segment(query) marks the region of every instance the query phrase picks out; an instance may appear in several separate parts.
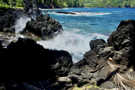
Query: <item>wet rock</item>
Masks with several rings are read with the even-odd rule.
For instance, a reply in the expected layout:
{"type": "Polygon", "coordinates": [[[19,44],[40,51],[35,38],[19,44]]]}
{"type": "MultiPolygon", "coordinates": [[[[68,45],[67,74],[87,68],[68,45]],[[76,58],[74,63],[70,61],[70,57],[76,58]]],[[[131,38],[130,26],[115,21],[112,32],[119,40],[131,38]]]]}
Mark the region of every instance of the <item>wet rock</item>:
{"type": "Polygon", "coordinates": [[[90,47],[92,50],[100,48],[105,47],[106,42],[102,39],[97,39],[95,40],[91,40],[90,45],[90,47]]]}
{"type": "Polygon", "coordinates": [[[84,54],[84,58],[80,61],[79,62],[74,64],[71,68],[70,72],[68,76],[72,79],[73,83],[75,83],[80,86],[82,86],[89,83],[90,84],[94,85],[98,79],[97,80],[98,73],[94,73],[96,72],[101,69],[102,69],[102,68],[104,65],[105,60],[101,57],[100,57],[98,53],[100,50],[101,49],[105,48],[107,45],[104,40],[100,39],[96,39],[98,40],[92,40],[90,43],[91,50],[87,52],[84,54]]]}
{"type": "Polygon", "coordinates": [[[41,15],[39,16],[34,20],[28,22],[23,32],[24,33],[30,32],[42,38],[42,39],[46,39],[51,38],[55,36],[60,33],[63,29],[60,23],[53,19],[48,15],[42,16],[44,15],[41,15]]]}
{"type": "Polygon", "coordinates": [[[84,54],[84,59],[87,63],[92,69],[95,69],[100,62],[102,62],[102,57],[100,57],[100,54],[104,55],[105,53],[104,52],[100,53],[100,51],[104,51],[103,50],[107,45],[105,41],[101,39],[95,39],[97,40],[92,40],[90,43],[90,48],[92,49],[84,54]]]}

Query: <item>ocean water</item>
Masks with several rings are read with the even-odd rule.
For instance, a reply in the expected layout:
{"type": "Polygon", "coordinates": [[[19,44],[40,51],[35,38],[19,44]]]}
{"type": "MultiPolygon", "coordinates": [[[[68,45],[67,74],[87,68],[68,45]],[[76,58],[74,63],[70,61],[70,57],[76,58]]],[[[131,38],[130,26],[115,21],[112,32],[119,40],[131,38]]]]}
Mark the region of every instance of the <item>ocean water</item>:
{"type": "Polygon", "coordinates": [[[63,9],[54,9],[42,10],[42,13],[45,14],[47,13],[58,21],[62,24],[64,30],[63,33],[57,36],[53,39],[46,41],[40,41],[38,42],[46,48],[60,50],[65,50],[71,53],[74,62],[77,62],[83,58],[84,53],[90,50],[89,43],[91,40],[98,39],[102,39],[107,40],[107,39],[111,33],[115,30],[119,24],[121,20],[135,19],[135,9],[133,8],[65,8],[63,9]],[[56,13],[58,12],[73,12],[77,14],[68,14],[56,13]]]}

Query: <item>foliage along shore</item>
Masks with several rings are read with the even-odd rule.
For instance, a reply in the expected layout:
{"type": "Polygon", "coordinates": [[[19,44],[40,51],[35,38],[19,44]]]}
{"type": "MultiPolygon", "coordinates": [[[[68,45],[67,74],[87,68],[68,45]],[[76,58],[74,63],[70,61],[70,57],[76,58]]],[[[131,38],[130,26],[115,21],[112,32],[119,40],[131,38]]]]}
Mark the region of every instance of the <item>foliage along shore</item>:
{"type": "MultiPolygon", "coordinates": [[[[42,8],[60,8],[75,7],[82,7],[97,8],[135,8],[135,0],[37,0],[38,2],[39,7],[42,8]]],[[[24,6],[23,0],[0,0],[0,7],[4,7],[8,8],[11,7],[23,8],[24,6]]]]}

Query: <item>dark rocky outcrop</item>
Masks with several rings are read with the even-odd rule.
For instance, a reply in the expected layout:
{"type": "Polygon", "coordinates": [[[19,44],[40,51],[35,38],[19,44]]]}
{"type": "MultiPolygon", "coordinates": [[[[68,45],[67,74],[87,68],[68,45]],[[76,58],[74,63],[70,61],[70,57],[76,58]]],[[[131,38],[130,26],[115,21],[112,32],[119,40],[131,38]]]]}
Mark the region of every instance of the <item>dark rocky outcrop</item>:
{"type": "Polygon", "coordinates": [[[114,61],[115,59],[116,63],[127,65],[131,65],[135,66],[134,58],[135,60],[134,54],[135,48],[134,50],[135,43],[134,45],[135,41],[135,21],[133,20],[129,20],[127,21],[122,21],[118,27],[117,30],[112,33],[108,40],[108,45],[114,47],[114,49],[118,52],[115,52],[113,57],[112,57],[114,61]]]}
{"type": "Polygon", "coordinates": [[[94,49],[100,48],[105,46],[106,42],[102,39],[97,39],[95,40],[91,40],[90,44],[90,48],[93,50],[94,49]]]}
{"type": "MultiPolygon", "coordinates": [[[[57,79],[58,77],[62,77],[67,75],[72,65],[73,64],[71,55],[67,52],[62,50],[61,51],[45,49],[41,45],[37,44],[34,40],[26,38],[20,38],[16,41],[17,38],[15,33],[15,29],[14,25],[17,19],[18,19],[22,16],[25,15],[23,11],[24,10],[10,9],[0,8],[0,28],[1,26],[0,33],[0,54],[1,58],[0,63],[1,63],[0,68],[1,75],[0,76],[0,90],[2,89],[7,90],[39,90],[43,89],[52,90],[61,90],[61,88],[66,88],[64,83],[62,82],[58,82],[57,79]]],[[[49,16],[48,15],[44,16],[40,15],[36,19],[29,22],[27,29],[25,33],[23,31],[23,34],[30,34],[32,33],[36,35],[45,39],[52,37],[56,35],[63,30],[61,25],[56,21],[49,16]],[[34,29],[31,25],[35,25],[34,29]]]]}
{"type": "MultiPolygon", "coordinates": [[[[85,83],[89,83],[90,84],[95,83],[99,86],[104,88],[111,89],[116,87],[120,88],[124,88],[126,90],[129,86],[129,82],[134,82],[133,81],[135,78],[133,78],[131,79],[133,80],[129,81],[132,76],[134,72],[134,70],[135,69],[131,68],[135,66],[134,60],[135,58],[134,52],[135,52],[134,46],[135,48],[135,21],[133,20],[129,20],[125,21],[121,21],[116,31],[113,32],[108,39],[108,41],[106,44],[105,41],[100,39],[94,40],[93,39],[90,43],[91,50],[85,53],[83,60],[73,65],[69,74],[70,79],[75,78],[77,84],[80,85],[81,82],[81,85],[85,85],[85,83]],[[116,79],[115,80],[113,79],[117,77],[118,78],[122,78],[121,77],[128,81],[128,82],[124,81],[121,80],[123,79],[120,79],[120,81],[116,79]],[[117,87],[118,84],[116,83],[121,82],[126,87],[123,87],[120,83],[117,87]],[[107,85],[109,84],[107,83],[111,84],[111,87],[107,85]],[[127,74],[129,75],[127,78],[127,74]],[[113,59],[110,59],[111,58],[113,59]]],[[[134,88],[134,85],[130,85],[131,87],[129,88],[134,88]]]]}
{"type": "Polygon", "coordinates": [[[69,77],[72,79],[73,78],[77,79],[76,80],[75,84],[76,83],[80,86],[82,86],[89,83],[90,84],[95,84],[99,77],[97,71],[101,70],[102,68],[105,64],[105,59],[104,57],[100,57],[98,54],[98,53],[100,50],[101,49],[106,47],[107,45],[107,44],[104,40],[100,39],[96,39],[98,40],[92,40],[90,43],[91,50],[85,53],[84,58],[79,62],[73,65],[69,74],[69,77]]]}
{"type": "Polygon", "coordinates": [[[26,76],[25,78],[29,77],[29,73],[31,75],[35,75],[35,76],[39,74],[40,72],[41,76],[42,77],[43,75],[45,79],[46,78],[53,76],[62,76],[66,75],[72,65],[72,59],[69,53],[65,51],[61,51],[53,50],[44,49],[41,45],[38,44],[34,41],[30,39],[25,39],[19,38],[17,42],[11,42],[5,49],[5,54],[4,52],[2,56],[5,57],[5,61],[3,62],[9,62],[11,67],[11,68],[6,69],[9,71],[11,70],[13,72],[9,75],[11,75],[17,72],[18,76],[24,73],[26,73],[28,74],[23,76],[26,76]],[[10,60],[8,59],[9,57],[10,59],[10,60]],[[18,70],[19,68],[19,72],[18,70]]]}
{"type": "Polygon", "coordinates": [[[35,42],[34,40],[28,39],[19,38],[17,41],[13,42],[11,42],[6,48],[0,47],[3,49],[3,53],[1,49],[0,54],[1,58],[4,58],[4,60],[1,60],[2,65],[0,66],[0,70],[2,74],[1,77],[2,77],[0,83],[0,87],[1,85],[8,90],[37,90],[43,88],[48,88],[48,90],[49,90],[50,86],[52,89],[50,90],[55,90],[52,85],[55,81],[56,83],[57,77],[59,77],[66,76],[68,73],[72,64],[73,64],[71,55],[67,52],[65,51],[61,51],[45,49],[40,45],[35,42]],[[8,67],[3,70],[2,66],[3,67],[8,67]]]}
{"type": "Polygon", "coordinates": [[[20,33],[26,36],[27,37],[31,37],[33,40],[34,36],[38,38],[45,39],[45,40],[49,38],[51,38],[55,36],[60,33],[63,29],[61,24],[54,19],[48,15],[35,15],[37,16],[27,15],[28,14],[23,11],[24,10],[14,9],[10,9],[0,8],[0,28],[1,26],[0,32],[9,33],[16,33],[14,32],[20,33]],[[27,23],[25,29],[23,31],[17,32],[17,30],[15,30],[15,27],[17,20],[21,18],[21,17],[26,18],[32,18],[32,20],[27,23]]]}
{"type": "Polygon", "coordinates": [[[31,32],[32,33],[42,38],[42,39],[46,39],[51,38],[56,35],[60,33],[63,29],[60,23],[53,19],[48,15],[42,16],[44,15],[41,15],[39,16],[34,20],[28,22],[25,29],[24,29],[23,33],[31,32]]]}

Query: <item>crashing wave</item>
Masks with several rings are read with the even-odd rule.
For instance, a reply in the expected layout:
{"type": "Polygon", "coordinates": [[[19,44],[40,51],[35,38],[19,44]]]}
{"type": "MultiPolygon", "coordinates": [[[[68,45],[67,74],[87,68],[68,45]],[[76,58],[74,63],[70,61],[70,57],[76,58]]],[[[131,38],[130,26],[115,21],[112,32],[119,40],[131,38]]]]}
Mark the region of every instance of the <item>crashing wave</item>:
{"type": "Polygon", "coordinates": [[[46,48],[53,49],[61,50],[65,50],[69,52],[72,55],[74,63],[77,62],[83,58],[84,53],[88,51],[90,49],[89,45],[89,41],[94,39],[98,39],[101,38],[106,40],[108,36],[102,35],[103,34],[93,33],[89,35],[85,35],[79,34],[73,31],[76,31],[74,30],[72,31],[65,31],[53,39],[52,40],[44,41],[39,41],[38,43],[42,45],[46,48]]]}

